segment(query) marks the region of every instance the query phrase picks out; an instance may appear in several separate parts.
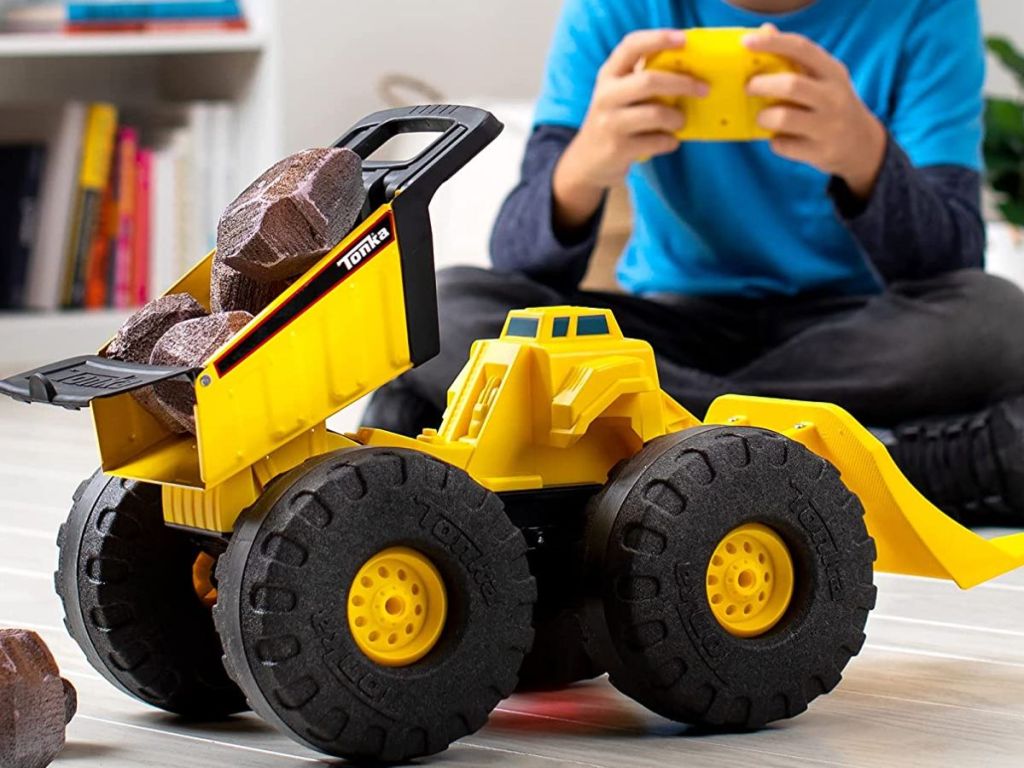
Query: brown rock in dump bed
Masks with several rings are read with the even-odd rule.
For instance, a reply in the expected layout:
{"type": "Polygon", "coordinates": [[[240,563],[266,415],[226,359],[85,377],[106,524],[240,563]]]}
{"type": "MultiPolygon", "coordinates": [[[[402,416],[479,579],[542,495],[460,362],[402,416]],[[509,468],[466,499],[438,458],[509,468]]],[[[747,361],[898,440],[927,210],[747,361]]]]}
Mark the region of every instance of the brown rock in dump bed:
{"type": "MultiPolygon", "coordinates": [[[[203,365],[212,354],[253,318],[249,312],[236,311],[211,315],[185,321],[176,325],[164,334],[153,350],[150,361],[154,365],[197,367],[203,365]]],[[[195,403],[194,385],[190,382],[179,378],[160,382],[154,385],[155,394],[162,408],[182,426],[194,433],[196,429],[193,410],[195,403]]]]}
{"type": "Polygon", "coordinates": [[[70,683],[62,679],[53,656],[37,634],[26,630],[0,629],[0,765],[4,768],[44,768],[61,752],[65,741],[65,728],[74,715],[77,707],[77,695],[70,683]]]}
{"type": "Polygon", "coordinates": [[[297,276],[306,270],[347,234],[359,216],[366,197],[361,171],[361,158],[350,150],[317,148],[303,151],[277,163],[252,184],[226,209],[219,222],[217,236],[218,259],[239,272],[262,282],[274,282],[297,276]]]}
{"type": "Polygon", "coordinates": [[[257,314],[286,289],[289,284],[285,281],[267,283],[256,280],[228,266],[216,257],[212,265],[211,286],[211,308],[213,312],[246,311],[253,315],[257,314]]]}
{"type": "Polygon", "coordinates": [[[165,296],[152,300],[134,313],[125,321],[108,347],[106,353],[107,357],[132,363],[148,363],[153,349],[164,334],[177,323],[206,315],[206,310],[190,295],[182,293],[165,296]]]}
{"type": "MultiPolygon", "coordinates": [[[[127,319],[107,348],[106,357],[133,363],[148,363],[153,350],[159,340],[170,328],[183,321],[205,316],[207,311],[189,294],[181,293],[164,296],[150,301],[127,319]]],[[[153,415],[167,428],[175,432],[185,432],[186,428],[164,411],[150,386],[131,393],[138,403],[153,415]]]]}

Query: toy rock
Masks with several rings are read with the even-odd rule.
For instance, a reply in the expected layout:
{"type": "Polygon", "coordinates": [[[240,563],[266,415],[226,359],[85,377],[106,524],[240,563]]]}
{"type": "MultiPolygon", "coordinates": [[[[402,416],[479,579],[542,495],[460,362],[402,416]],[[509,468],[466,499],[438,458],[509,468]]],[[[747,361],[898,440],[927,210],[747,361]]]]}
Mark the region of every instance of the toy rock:
{"type": "Polygon", "coordinates": [[[254,279],[229,266],[220,259],[215,257],[212,267],[211,284],[211,309],[215,312],[245,311],[255,316],[289,286],[286,281],[278,281],[269,283],[254,279]]]}
{"type": "Polygon", "coordinates": [[[77,711],[77,697],[74,687],[60,676],[56,662],[42,639],[35,632],[15,629],[0,629],[0,768],[44,768],[64,749],[65,728],[77,711]]]}
{"type": "Polygon", "coordinates": [[[273,166],[243,192],[226,210],[219,222],[217,236],[218,258],[234,269],[262,282],[280,281],[304,272],[347,234],[361,212],[366,196],[361,173],[361,159],[348,149],[310,149],[291,156],[273,166]]]}
{"type": "MultiPolygon", "coordinates": [[[[150,362],[155,365],[194,367],[202,366],[211,355],[252,319],[252,315],[243,311],[234,311],[196,318],[179,323],[166,332],[153,349],[150,362]]],[[[193,410],[196,402],[193,383],[179,378],[158,383],[154,387],[156,397],[165,413],[191,432],[196,432],[193,410]]]]}
{"type": "MultiPolygon", "coordinates": [[[[129,317],[124,323],[106,350],[106,357],[133,363],[148,363],[153,349],[161,337],[171,328],[181,322],[205,316],[207,311],[189,294],[179,293],[161,297],[149,302],[129,317]]],[[[147,387],[132,393],[136,400],[166,427],[176,432],[184,432],[185,428],[176,420],[168,416],[157,400],[152,388],[147,387]]]]}

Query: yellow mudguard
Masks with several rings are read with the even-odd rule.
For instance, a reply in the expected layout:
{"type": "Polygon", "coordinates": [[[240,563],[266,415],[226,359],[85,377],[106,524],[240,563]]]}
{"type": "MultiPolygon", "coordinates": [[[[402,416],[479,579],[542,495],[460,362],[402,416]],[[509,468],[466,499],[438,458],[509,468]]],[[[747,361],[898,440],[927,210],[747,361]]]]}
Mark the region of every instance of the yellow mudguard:
{"type": "Polygon", "coordinates": [[[865,509],[865,522],[878,547],[877,571],[949,579],[966,590],[1024,565],[1024,533],[988,540],[963,527],[932,504],[912,486],[893,461],[884,445],[842,408],[828,404],[731,395],[719,398],[712,405],[705,419],[706,424],[732,424],[766,428],[783,434],[801,443],[836,466],[848,488],[859,497],[865,509]]]}

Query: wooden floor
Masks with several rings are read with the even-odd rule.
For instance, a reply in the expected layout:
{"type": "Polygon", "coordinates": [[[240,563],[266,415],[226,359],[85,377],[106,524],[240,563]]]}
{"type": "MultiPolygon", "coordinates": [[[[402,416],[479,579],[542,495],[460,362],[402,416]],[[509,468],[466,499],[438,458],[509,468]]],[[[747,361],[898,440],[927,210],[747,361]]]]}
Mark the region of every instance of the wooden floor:
{"type": "MultiPolygon", "coordinates": [[[[629,703],[603,680],[551,695],[516,696],[502,703],[485,729],[421,765],[592,766],[732,766],[750,763],[765,768],[772,766],[1024,766],[1024,573],[1015,573],[965,594],[949,584],[879,574],[879,604],[868,625],[868,643],[836,692],[815,702],[807,714],[752,735],[698,735],[629,703]]],[[[1,400],[0,417],[0,625],[37,629],[53,650],[65,674],[79,689],[80,710],[69,731],[69,744],[56,765],[87,766],[283,766],[324,761],[249,715],[225,724],[197,727],[150,709],[113,689],[92,670],[62,627],[60,607],[51,582],[56,559],[54,540],[76,485],[97,463],[88,415],[1,400]]]]}

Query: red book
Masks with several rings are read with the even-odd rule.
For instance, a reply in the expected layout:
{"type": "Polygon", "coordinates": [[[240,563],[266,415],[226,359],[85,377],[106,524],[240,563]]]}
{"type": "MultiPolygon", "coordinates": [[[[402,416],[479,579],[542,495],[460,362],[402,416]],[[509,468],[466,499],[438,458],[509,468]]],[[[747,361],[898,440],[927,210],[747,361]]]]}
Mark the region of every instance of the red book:
{"type": "Polygon", "coordinates": [[[225,18],[220,19],[128,21],[120,22],[95,22],[69,23],[64,26],[64,32],[71,34],[110,33],[128,32],[159,33],[177,33],[231,31],[247,30],[248,24],[244,18],[225,18]]]}
{"type": "Polygon", "coordinates": [[[136,177],[138,146],[138,134],[136,128],[124,127],[119,130],[117,147],[118,159],[117,193],[118,203],[117,213],[118,225],[111,286],[113,292],[108,294],[108,304],[118,308],[126,308],[132,305],[132,273],[134,261],[136,200],[136,177]]]}
{"type": "Polygon", "coordinates": [[[148,301],[149,264],[150,260],[150,237],[151,193],[153,166],[153,152],[148,149],[139,149],[137,156],[135,228],[135,239],[133,253],[133,260],[131,296],[132,303],[136,306],[141,306],[148,301]]]}

